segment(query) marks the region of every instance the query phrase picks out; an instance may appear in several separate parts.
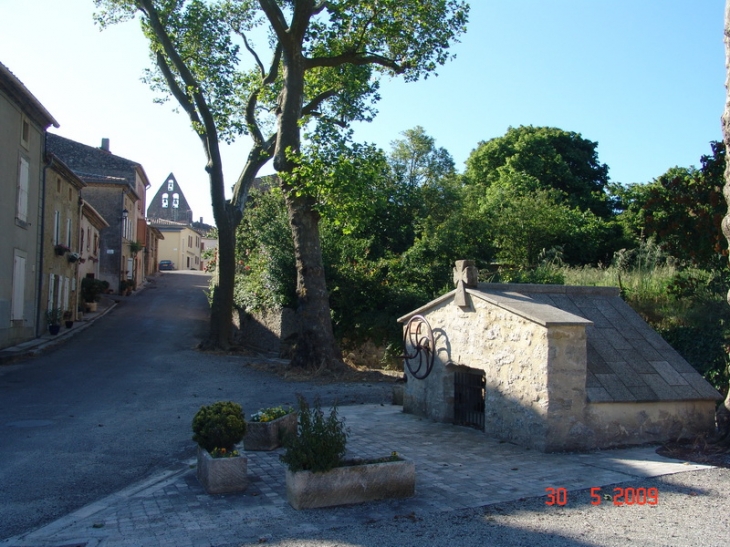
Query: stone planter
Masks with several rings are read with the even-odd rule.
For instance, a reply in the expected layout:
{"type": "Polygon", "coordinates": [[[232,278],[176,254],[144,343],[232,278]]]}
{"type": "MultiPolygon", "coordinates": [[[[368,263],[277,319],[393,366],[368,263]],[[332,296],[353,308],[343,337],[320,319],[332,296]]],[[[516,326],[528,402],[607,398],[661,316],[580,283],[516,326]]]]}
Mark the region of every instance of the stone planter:
{"type": "Polygon", "coordinates": [[[220,494],[244,491],[248,487],[247,466],[247,458],[243,455],[227,458],[214,458],[205,450],[198,446],[197,461],[197,478],[208,494],[220,494]]]}
{"type": "Polygon", "coordinates": [[[287,469],[286,474],[287,500],[294,509],[314,508],[366,502],[383,499],[411,497],[415,492],[415,464],[407,459],[389,462],[354,465],[339,467],[323,473],[314,473],[310,471],[293,472],[287,469]]]}
{"type": "Polygon", "coordinates": [[[247,422],[247,431],[243,440],[244,449],[248,451],[267,451],[275,449],[282,445],[282,441],[285,435],[297,435],[297,422],[298,416],[297,412],[293,412],[269,422],[247,422]]]}

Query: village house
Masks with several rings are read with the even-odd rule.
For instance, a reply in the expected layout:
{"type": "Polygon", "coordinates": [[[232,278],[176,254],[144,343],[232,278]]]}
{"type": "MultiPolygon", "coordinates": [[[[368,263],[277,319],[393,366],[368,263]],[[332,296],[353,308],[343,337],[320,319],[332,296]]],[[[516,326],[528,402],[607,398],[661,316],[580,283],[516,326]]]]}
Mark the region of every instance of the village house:
{"type": "Polygon", "coordinates": [[[147,274],[143,252],[147,238],[147,223],[145,218],[146,192],[150,185],[142,164],[111,154],[108,139],[103,139],[100,148],[91,147],[57,135],[48,134],[48,149],[70,167],[86,185],[82,191],[82,196],[110,225],[100,233],[99,279],[106,281],[114,292],[123,292],[129,286],[135,287],[147,274]]]}
{"type": "Polygon", "coordinates": [[[45,322],[40,316],[41,310],[39,288],[42,272],[41,238],[43,229],[44,159],[46,130],[50,126],[59,127],[58,122],[8,68],[0,62],[0,232],[3,236],[0,240],[0,348],[8,347],[34,338],[45,329],[45,322]]]}

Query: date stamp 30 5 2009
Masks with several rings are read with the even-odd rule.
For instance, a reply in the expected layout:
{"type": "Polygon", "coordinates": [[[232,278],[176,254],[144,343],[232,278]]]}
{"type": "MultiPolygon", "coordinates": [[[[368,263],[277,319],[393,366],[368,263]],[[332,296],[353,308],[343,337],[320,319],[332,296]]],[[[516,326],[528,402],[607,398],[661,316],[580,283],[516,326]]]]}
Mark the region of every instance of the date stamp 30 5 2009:
{"type": "MultiPolygon", "coordinates": [[[[644,505],[655,506],[659,504],[659,492],[657,488],[653,487],[649,488],[615,487],[612,493],[603,493],[601,487],[590,487],[591,505],[595,506],[600,505],[604,502],[612,503],[615,506],[625,506],[644,505]]],[[[549,506],[565,506],[568,502],[568,492],[566,488],[562,487],[547,487],[545,504],[549,506]]]]}

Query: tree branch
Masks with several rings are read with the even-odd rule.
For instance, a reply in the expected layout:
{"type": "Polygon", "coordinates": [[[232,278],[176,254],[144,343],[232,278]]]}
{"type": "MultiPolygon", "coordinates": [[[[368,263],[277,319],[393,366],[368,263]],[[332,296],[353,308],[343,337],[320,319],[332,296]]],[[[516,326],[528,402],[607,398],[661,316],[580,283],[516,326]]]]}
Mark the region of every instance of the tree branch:
{"type": "Polygon", "coordinates": [[[302,116],[309,115],[316,115],[316,109],[326,100],[336,95],[338,93],[334,90],[328,90],[321,93],[314,98],[306,105],[302,109],[302,116]]]}
{"type": "Polygon", "coordinates": [[[278,42],[268,75],[265,76],[262,82],[263,85],[269,85],[274,83],[278,77],[280,63],[283,52],[281,42],[278,42]]]}
{"type": "Polygon", "coordinates": [[[194,104],[190,98],[178,84],[163,54],[159,52],[156,55],[156,62],[165,79],[172,94],[190,118],[191,122],[201,124],[200,118],[194,104]]]}
{"type": "Polygon", "coordinates": [[[305,69],[309,69],[317,67],[336,67],[345,64],[349,64],[361,66],[363,65],[374,64],[388,68],[397,74],[402,74],[411,67],[408,62],[400,64],[392,59],[380,55],[355,52],[347,52],[342,54],[330,57],[318,57],[310,59],[305,59],[305,69]]]}
{"type": "Polygon", "coordinates": [[[274,0],[259,0],[259,4],[266,15],[272,27],[278,38],[280,43],[289,43],[289,37],[288,33],[289,29],[285,18],[282,12],[274,0]]]}
{"type": "Polygon", "coordinates": [[[264,66],[259,57],[255,51],[250,45],[246,36],[242,31],[236,30],[237,33],[242,37],[244,44],[245,48],[249,51],[254,58],[261,72],[261,77],[264,78],[266,77],[266,72],[264,66]]]}

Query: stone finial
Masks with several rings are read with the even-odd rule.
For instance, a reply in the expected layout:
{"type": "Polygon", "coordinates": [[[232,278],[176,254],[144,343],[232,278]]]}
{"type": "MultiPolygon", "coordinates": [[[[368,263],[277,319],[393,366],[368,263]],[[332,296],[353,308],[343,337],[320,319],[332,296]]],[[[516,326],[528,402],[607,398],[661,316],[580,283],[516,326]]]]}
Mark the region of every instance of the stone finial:
{"type": "Polygon", "coordinates": [[[477,288],[478,278],[478,271],[474,264],[474,261],[468,260],[456,260],[453,272],[453,280],[456,287],[455,302],[457,306],[464,307],[468,306],[465,288],[477,288]]]}
{"type": "Polygon", "coordinates": [[[455,263],[455,267],[453,270],[453,278],[454,284],[458,287],[459,282],[463,283],[465,287],[474,288],[477,286],[478,280],[478,270],[475,266],[473,260],[457,260],[455,263]]]}

